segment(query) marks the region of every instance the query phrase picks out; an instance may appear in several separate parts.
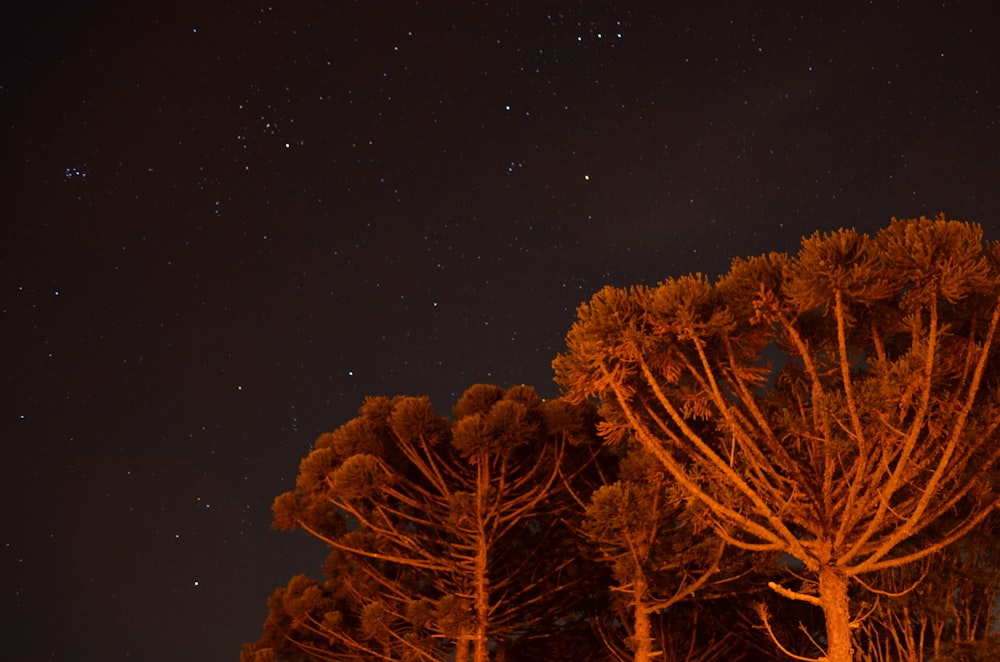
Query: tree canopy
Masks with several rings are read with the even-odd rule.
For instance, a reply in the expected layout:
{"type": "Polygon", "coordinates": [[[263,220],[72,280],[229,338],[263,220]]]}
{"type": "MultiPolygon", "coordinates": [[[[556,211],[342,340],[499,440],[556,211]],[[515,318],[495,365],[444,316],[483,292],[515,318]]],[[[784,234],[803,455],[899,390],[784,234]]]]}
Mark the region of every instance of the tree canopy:
{"type": "Polygon", "coordinates": [[[668,279],[654,286],[606,287],[580,307],[564,352],[554,362],[557,379],[571,400],[600,399],[603,435],[612,442],[634,437],[663,464],[676,483],[706,508],[718,535],[729,544],[750,550],[788,553],[803,565],[813,582],[794,591],[775,583],[775,591],[822,607],[826,618],[826,659],[844,662],[852,659],[849,580],[863,574],[911,564],[963,537],[999,504],[988,473],[1000,453],[996,337],[1000,318],[997,244],[984,242],[980,226],[941,218],[896,220],[873,237],[848,229],[806,237],[797,256],[776,253],[734,261],[729,272],[713,283],[701,273],[668,279]],[[920,547],[903,544],[921,535],[920,547]]]}
{"type": "Polygon", "coordinates": [[[731,658],[740,641],[733,628],[720,627],[721,621],[711,618],[722,610],[710,598],[735,591],[734,583],[749,569],[743,558],[734,558],[733,551],[706,526],[697,509],[669,477],[658,461],[640,446],[631,444],[619,465],[616,479],[595,489],[585,507],[584,518],[579,528],[590,544],[591,553],[611,566],[614,583],[612,589],[614,609],[598,622],[608,648],[621,658],[641,662],[682,659],[701,662],[731,658]],[[674,657],[682,651],[685,657],[674,657]]]}
{"type": "Polygon", "coordinates": [[[511,649],[537,638],[553,638],[555,620],[573,621],[577,585],[588,580],[571,548],[575,544],[562,519],[571,504],[562,487],[585,464],[595,437],[593,408],[540,399],[530,387],[503,388],[477,384],[466,391],[454,408],[454,421],[437,415],[426,397],[368,398],[358,417],[317,440],[314,450],[302,461],[295,490],[279,496],[274,503],[275,526],[289,530],[301,528],[327,543],[332,551],[325,585],[298,577],[272,601],[272,628],[310,654],[325,659],[487,660],[490,649],[511,649]]]}

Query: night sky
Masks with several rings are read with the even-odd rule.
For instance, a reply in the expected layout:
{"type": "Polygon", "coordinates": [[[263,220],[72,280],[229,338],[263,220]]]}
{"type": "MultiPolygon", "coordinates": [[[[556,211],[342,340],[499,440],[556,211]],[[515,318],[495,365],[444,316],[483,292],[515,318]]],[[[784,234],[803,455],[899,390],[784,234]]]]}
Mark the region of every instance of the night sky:
{"type": "Polygon", "coordinates": [[[982,223],[989,238],[1000,239],[1000,61],[990,2],[863,3],[749,2],[215,2],[27,5],[2,19],[0,319],[4,356],[0,475],[3,505],[0,559],[4,660],[206,661],[237,660],[241,643],[259,637],[269,593],[299,571],[317,575],[324,546],[304,536],[270,531],[270,501],[294,484],[298,464],[317,436],[351,419],[366,395],[430,395],[443,414],[471,383],[532,384],[546,397],[556,396],[551,367],[580,304],[605,284],[647,283],[693,271],[724,273],[733,257],[797,248],[802,235],[849,225],[873,232],[896,217],[939,214],[982,223]]]}

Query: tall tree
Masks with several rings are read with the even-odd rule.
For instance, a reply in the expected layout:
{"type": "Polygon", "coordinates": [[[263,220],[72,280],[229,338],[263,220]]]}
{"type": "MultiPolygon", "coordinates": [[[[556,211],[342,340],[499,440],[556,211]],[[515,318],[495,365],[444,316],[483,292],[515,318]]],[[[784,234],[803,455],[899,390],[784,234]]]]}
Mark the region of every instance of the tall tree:
{"type": "Polygon", "coordinates": [[[332,433],[323,435],[301,464],[295,490],[279,496],[274,503],[275,526],[282,529],[302,529],[326,542],[339,562],[328,565],[331,577],[322,590],[301,580],[273,601],[271,623],[313,656],[342,660],[360,654],[367,659],[484,661],[520,640],[555,636],[574,622],[573,602],[580,594],[574,589],[586,579],[560,513],[572,505],[562,491],[568,475],[584,467],[595,437],[593,407],[541,400],[532,388],[476,385],[466,391],[454,408],[454,421],[437,415],[426,397],[369,398],[357,417],[332,433]]]}
{"type": "Polygon", "coordinates": [[[1000,452],[1000,412],[997,403],[998,248],[984,243],[980,226],[941,218],[894,221],[873,238],[849,229],[808,237],[795,257],[777,253],[734,261],[729,272],[713,284],[700,274],[669,279],[654,287],[606,288],[582,306],[567,339],[568,350],[554,361],[557,378],[571,399],[600,398],[607,421],[601,432],[612,441],[633,434],[712,515],[717,533],[728,543],[751,550],[787,553],[802,563],[812,582],[796,591],[774,583],[775,592],[822,607],[826,623],[825,660],[852,661],[851,578],[921,560],[962,537],[1000,503],[987,477],[1000,452]],[[962,501],[966,515],[928,537],[918,550],[902,543],[930,530],[962,501]]]}
{"type": "Polygon", "coordinates": [[[697,625],[710,619],[702,605],[706,598],[739,578],[739,567],[734,571],[731,553],[724,563],[725,544],[707,528],[685,493],[680,492],[655,458],[638,445],[630,449],[622,461],[617,480],[599,487],[589,498],[581,528],[597,558],[611,565],[615,582],[611,589],[618,607],[606,630],[606,644],[618,659],[651,662],[655,659],[706,662],[732,655],[736,634],[731,630],[719,636],[697,625]],[[616,637],[608,630],[622,629],[626,636],[616,637]],[[701,603],[694,599],[696,593],[702,597],[701,603]]]}

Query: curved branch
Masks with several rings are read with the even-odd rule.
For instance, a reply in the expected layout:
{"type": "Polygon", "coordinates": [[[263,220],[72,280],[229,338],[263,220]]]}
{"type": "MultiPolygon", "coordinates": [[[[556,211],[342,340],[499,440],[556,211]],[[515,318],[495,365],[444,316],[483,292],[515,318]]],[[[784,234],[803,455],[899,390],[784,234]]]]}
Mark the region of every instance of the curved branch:
{"type": "Polygon", "coordinates": [[[857,573],[881,570],[902,566],[929,556],[936,553],[945,547],[955,542],[970,532],[996,509],[1000,509],[1000,497],[988,507],[953,530],[949,535],[933,544],[913,553],[887,560],[882,560],[875,562],[867,562],[844,570],[856,576],[857,573]]]}
{"type": "MultiPolygon", "coordinates": [[[[840,560],[840,564],[846,564],[856,557],[868,542],[883,526],[887,516],[891,512],[890,501],[903,480],[903,474],[910,466],[910,459],[920,437],[920,433],[930,407],[934,361],[937,350],[938,322],[937,299],[932,297],[930,308],[930,318],[926,354],[924,363],[920,404],[909,430],[906,434],[905,441],[884,490],[879,492],[879,506],[865,529],[854,544],[840,560]]],[[[881,546],[886,551],[892,548],[881,546]]],[[[902,538],[892,542],[893,546],[902,538]]]]}
{"type": "Polygon", "coordinates": [[[846,324],[842,292],[838,289],[835,293],[835,314],[837,325],[837,333],[839,360],[842,381],[854,434],[860,447],[865,447],[865,435],[858,410],[857,401],[855,396],[850,363],[848,359],[846,337],[846,324]]]}
{"type": "Polygon", "coordinates": [[[910,586],[899,592],[893,592],[877,589],[863,581],[858,576],[854,579],[868,591],[877,595],[884,596],[891,598],[897,598],[903,596],[917,588],[923,581],[926,577],[931,567],[928,564],[924,569],[920,577],[913,582],[910,586]]]}
{"type": "MultiPolygon", "coordinates": [[[[811,658],[798,655],[791,652],[783,646],[774,633],[770,625],[770,616],[764,603],[756,603],[755,609],[761,619],[763,626],[774,644],[786,655],[794,659],[806,662],[816,662],[816,658],[811,658]]],[[[826,653],[820,649],[824,654],[826,653]]]]}
{"type": "MultiPolygon", "coordinates": [[[[638,362],[644,377],[656,396],[657,400],[665,409],[674,423],[708,463],[719,471],[725,478],[726,482],[748,498],[755,508],[771,525],[773,529],[768,529],[712,499],[715,506],[709,506],[717,513],[724,513],[726,518],[749,533],[764,540],[775,542],[782,540],[790,552],[805,563],[809,564],[811,558],[802,547],[797,537],[788,529],[768,506],[757,491],[751,488],[735,469],[724,460],[689,426],[680,413],[662,390],[647,363],[640,357],[638,362]]],[[[622,394],[615,385],[616,392],[622,407],[629,415],[634,428],[645,428],[633,415],[622,394]]],[[[694,493],[708,505],[704,491],[697,486],[694,493]]],[[[657,456],[668,454],[661,450],[659,454],[657,456]]],[[[688,479],[685,485],[694,483],[688,479]]],[[[676,467],[679,472],[684,473],[680,467],[676,467]]],[[[654,442],[653,446],[660,446],[654,442]]]]}
{"type": "MultiPolygon", "coordinates": [[[[706,493],[687,473],[670,453],[664,449],[661,441],[638,418],[634,410],[629,404],[621,386],[615,381],[610,381],[610,385],[632,428],[641,442],[664,466],[679,484],[708,507],[715,514],[740,527],[749,534],[770,542],[766,549],[779,550],[788,545],[790,541],[783,541],[781,536],[749,519],[706,493]]],[[[690,440],[700,445],[710,459],[719,459],[690,428],[684,423],[679,414],[665,398],[661,403],[667,407],[672,418],[681,425],[686,434],[693,435],[690,440]]],[[[743,482],[743,492],[749,496],[753,495],[760,504],[760,498],[743,482]]],[[[742,482],[732,469],[723,463],[729,474],[742,482]]],[[[655,418],[655,414],[647,408],[648,413],[655,418]]],[[[648,372],[648,368],[643,364],[644,369],[648,372]]]]}
{"type": "MultiPolygon", "coordinates": [[[[870,554],[867,560],[856,566],[858,572],[884,567],[893,567],[901,564],[895,558],[891,565],[885,566],[878,563],[901,541],[919,532],[934,520],[924,516],[933,499],[938,498],[938,487],[947,474],[956,470],[950,461],[963,437],[968,419],[974,405],[988,361],[1000,318],[1000,300],[995,305],[988,332],[983,343],[966,399],[951,432],[946,446],[909,517],[870,554]]],[[[900,557],[906,559],[917,560],[956,540],[986,517],[992,508],[988,508],[971,518],[966,525],[957,528],[953,534],[931,549],[900,557]]],[[[937,320],[936,308],[932,308],[932,325],[937,320]]],[[[981,446],[987,439],[980,439],[974,445],[981,446]]],[[[851,551],[859,550],[862,540],[851,551]]],[[[966,483],[964,490],[968,490],[972,483],[966,483]]],[[[901,471],[898,465],[893,477],[901,471]]],[[[884,497],[887,501],[891,496],[891,492],[884,497]]],[[[926,379],[930,382],[929,372],[926,379]]]]}

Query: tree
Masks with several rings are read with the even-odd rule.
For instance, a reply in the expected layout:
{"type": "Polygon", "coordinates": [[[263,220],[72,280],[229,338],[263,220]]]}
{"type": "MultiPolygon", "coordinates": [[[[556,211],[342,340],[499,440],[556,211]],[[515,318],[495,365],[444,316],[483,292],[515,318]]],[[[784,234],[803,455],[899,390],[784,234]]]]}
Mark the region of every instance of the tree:
{"type": "Polygon", "coordinates": [[[437,415],[426,397],[368,398],[356,419],[321,437],[301,464],[295,490],[279,496],[273,506],[277,529],[302,529],[327,543],[332,551],[325,585],[300,577],[272,599],[269,640],[284,636],[313,656],[331,660],[350,659],[484,661],[525,640],[556,637],[561,629],[570,630],[578,618],[573,604],[587,578],[561,514],[572,505],[562,487],[573,473],[585,468],[593,446],[595,417],[592,406],[541,400],[532,388],[476,385],[466,391],[454,408],[454,422],[437,415]]]}
{"type": "Polygon", "coordinates": [[[729,272],[713,284],[700,274],[668,279],[653,287],[605,288],[578,309],[578,318],[567,337],[567,351],[553,362],[558,381],[574,402],[597,396],[602,403],[603,435],[612,443],[632,435],[660,460],[674,479],[709,511],[719,537],[747,550],[787,553],[801,563],[811,582],[796,590],[773,584],[776,593],[822,607],[826,624],[824,660],[852,661],[851,578],[925,559],[970,531],[999,504],[988,475],[999,454],[996,332],[1000,318],[997,244],[985,245],[979,225],[939,219],[896,220],[873,237],[847,229],[805,238],[796,257],[777,253],[734,261],[729,272]],[[913,549],[903,544],[943,521],[961,502],[965,514],[913,549]]]}
{"type": "Polygon", "coordinates": [[[648,662],[657,659],[702,662],[730,657],[736,637],[732,630],[720,634],[698,625],[709,619],[702,605],[706,597],[739,577],[723,560],[726,545],[702,525],[699,515],[654,458],[638,445],[629,449],[621,464],[617,480],[600,487],[591,495],[581,527],[596,557],[612,566],[615,583],[610,592],[618,598],[618,618],[610,619],[612,625],[601,627],[604,632],[620,623],[628,645],[623,646],[608,632],[605,643],[618,659],[648,662]],[[701,603],[693,599],[696,593],[702,596],[701,603]]]}

